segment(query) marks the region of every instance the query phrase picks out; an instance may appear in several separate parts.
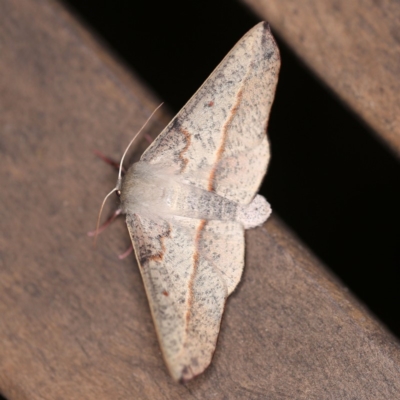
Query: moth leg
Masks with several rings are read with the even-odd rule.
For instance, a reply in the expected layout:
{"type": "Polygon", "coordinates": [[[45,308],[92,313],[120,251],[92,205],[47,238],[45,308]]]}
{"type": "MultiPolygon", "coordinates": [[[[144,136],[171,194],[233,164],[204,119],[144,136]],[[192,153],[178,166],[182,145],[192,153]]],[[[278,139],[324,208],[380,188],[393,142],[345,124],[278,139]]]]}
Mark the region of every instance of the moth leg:
{"type": "Polygon", "coordinates": [[[131,244],[129,248],[123,253],[119,255],[118,256],[119,259],[122,260],[124,259],[132,253],[133,249],[133,245],[131,244]]]}
{"type": "Polygon", "coordinates": [[[91,231],[87,233],[88,236],[93,237],[104,231],[122,212],[122,210],[121,209],[117,209],[99,228],[93,231],[91,231]]]}
{"type": "MultiPolygon", "coordinates": [[[[119,171],[120,163],[104,155],[104,154],[97,150],[94,150],[94,154],[104,161],[105,162],[113,167],[118,171],[119,171]]],[[[122,169],[121,170],[124,175],[126,172],[126,170],[122,165],[122,169]]]]}
{"type": "Polygon", "coordinates": [[[145,133],[144,132],[143,136],[146,141],[150,144],[153,142],[153,139],[149,134],[145,133]]]}

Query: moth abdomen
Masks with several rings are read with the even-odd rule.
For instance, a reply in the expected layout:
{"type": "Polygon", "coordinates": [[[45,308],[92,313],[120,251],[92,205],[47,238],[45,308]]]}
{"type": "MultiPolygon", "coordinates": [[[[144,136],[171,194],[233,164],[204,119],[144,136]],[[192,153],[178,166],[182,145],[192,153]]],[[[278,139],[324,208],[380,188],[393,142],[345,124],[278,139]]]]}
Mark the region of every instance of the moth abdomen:
{"type": "Polygon", "coordinates": [[[253,228],[259,226],[265,222],[271,214],[272,210],[270,205],[264,197],[260,195],[256,195],[251,203],[247,205],[241,205],[238,210],[237,217],[238,222],[242,223],[245,229],[253,228]]]}

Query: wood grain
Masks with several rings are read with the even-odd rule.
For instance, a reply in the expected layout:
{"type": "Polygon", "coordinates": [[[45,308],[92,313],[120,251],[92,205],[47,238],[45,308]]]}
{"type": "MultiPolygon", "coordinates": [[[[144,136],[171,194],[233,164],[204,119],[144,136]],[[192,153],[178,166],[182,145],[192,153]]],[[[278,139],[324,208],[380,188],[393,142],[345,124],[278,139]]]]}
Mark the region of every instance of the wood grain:
{"type": "MultiPolygon", "coordinates": [[[[157,104],[150,93],[122,68],[60,7],[48,0],[3,0],[0,4],[0,94],[1,102],[0,123],[1,181],[0,286],[0,392],[9,400],[34,399],[190,399],[201,398],[286,399],[399,398],[400,389],[400,354],[398,344],[301,245],[276,217],[261,228],[250,231],[247,236],[247,255],[244,279],[228,302],[214,359],[209,369],[201,376],[185,386],[173,383],[162,360],[140,276],[132,256],[120,263],[116,257],[130,243],[124,222],[120,220],[99,238],[98,245],[95,250],[85,232],[93,227],[102,198],[115,183],[115,172],[91,154],[97,148],[117,159],[133,134],[157,104]]],[[[167,118],[160,114],[150,125],[148,132],[158,133],[165,124],[167,118]]]]}
{"type": "Polygon", "coordinates": [[[260,14],[284,39],[307,65],[356,113],[399,155],[400,149],[400,2],[386,0],[327,0],[323,1],[313,0],[243,0],[260,14]]]}

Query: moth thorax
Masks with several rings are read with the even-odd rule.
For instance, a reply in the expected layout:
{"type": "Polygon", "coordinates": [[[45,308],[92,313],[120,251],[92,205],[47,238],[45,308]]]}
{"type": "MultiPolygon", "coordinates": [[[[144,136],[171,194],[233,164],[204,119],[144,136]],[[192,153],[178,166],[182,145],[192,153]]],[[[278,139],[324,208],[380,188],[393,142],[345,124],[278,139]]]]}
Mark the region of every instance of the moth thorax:
{"type": "Polygon", "coordinates": [[[154,165],[140,161],[131,166],[126,173],[122,180],[121,189],[121,196],[120,196],[122,212],[132,214],[136,213],[144,215],[161,213],[166,211],[166,190],[170,185],[171,175],[167,172],[159,165],[154,165]]]}

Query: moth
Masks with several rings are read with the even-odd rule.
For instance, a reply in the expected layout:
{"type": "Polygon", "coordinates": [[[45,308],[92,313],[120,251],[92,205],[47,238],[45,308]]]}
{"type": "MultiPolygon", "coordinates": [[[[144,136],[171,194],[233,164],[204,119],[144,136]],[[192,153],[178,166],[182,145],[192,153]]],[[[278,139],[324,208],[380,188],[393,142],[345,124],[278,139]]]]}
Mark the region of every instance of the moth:
{"type": "Polygon", "coordinates": [[[266,131],[269,114],[276,88],[280,64],[279,52],[267,23],[259,23],[237,43],[200,88],[142,155],[140,161],[132,165],[123,177],[119,176],[115,190],[120,198],[120,212],[126,214],[126,222],[143,280],[163,356],[173,380],[184,382],[203,372],[210,364],[216,345],[225,303],[240,281],[244,266],[245,244],[244,230],[261,225],[270,216],[271,208],[265,198],[256,194],[267,169],[270,154],[266,131]]]}

